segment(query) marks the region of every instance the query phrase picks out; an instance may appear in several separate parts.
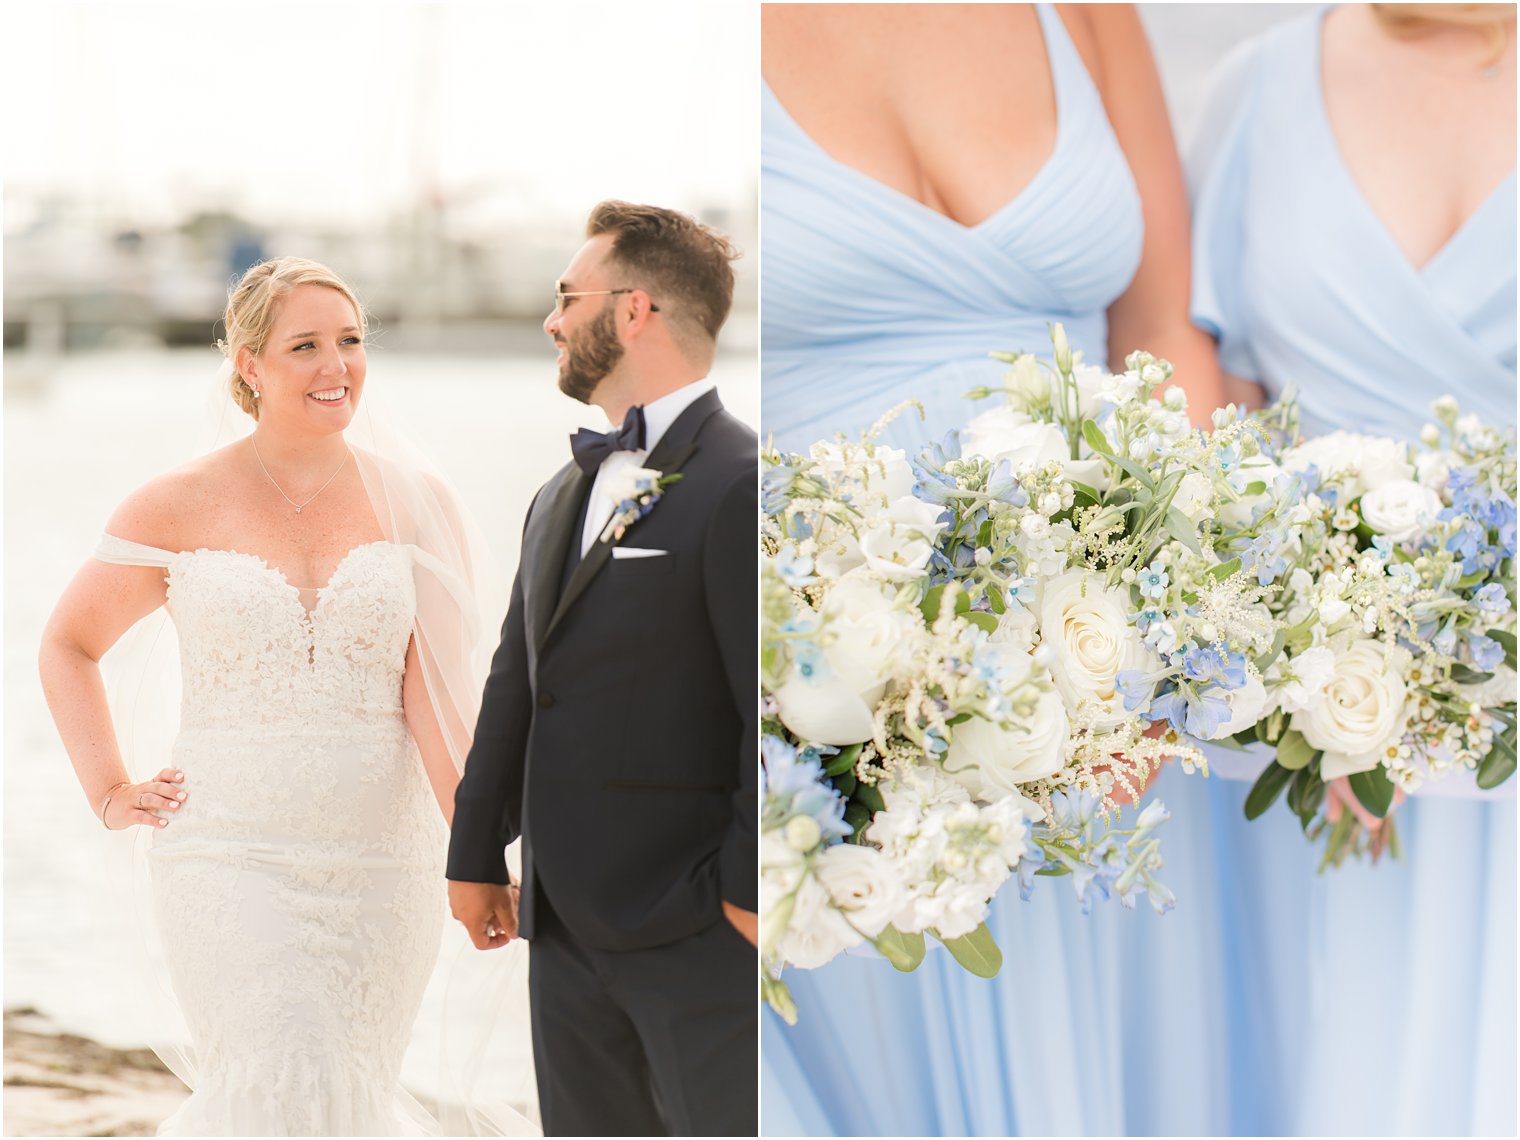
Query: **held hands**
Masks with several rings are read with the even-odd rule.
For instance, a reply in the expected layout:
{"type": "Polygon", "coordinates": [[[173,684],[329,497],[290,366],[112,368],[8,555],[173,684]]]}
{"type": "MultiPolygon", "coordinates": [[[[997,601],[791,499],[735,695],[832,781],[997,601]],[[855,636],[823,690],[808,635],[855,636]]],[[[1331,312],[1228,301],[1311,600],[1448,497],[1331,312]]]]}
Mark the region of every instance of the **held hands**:
{"type": "Polygon", "coordinates": [[[180,809],[188,795],[180,786],[184,780],[184,773],[172,768],[165,768],[154,779],[135,784],[127,783],[119,785],[107,793],[102,804],[101,821],[108,830],[121,830],[134,825],[141,825],[162,828],[168,825],[169,819],[155,814],[161,811],[173,813],[180,809]]]}
{"type": "Polygon", "coordinates": [[[507,944],[517,936],[517,913],[518,887],[488,883],[463,882],[450,880],[448,884],[449,903],[453,917],[462,923],[475,947],[482,950],[494,949],[507,944]]]}
{"type": "Polygon", "coordinates": [[[759,922],[757,913],[752,911],[746,911],[725,900],[722,904],[723,913],[726,920],[737,929],[742,936],[754,946],[758,947],[759,922]]]}

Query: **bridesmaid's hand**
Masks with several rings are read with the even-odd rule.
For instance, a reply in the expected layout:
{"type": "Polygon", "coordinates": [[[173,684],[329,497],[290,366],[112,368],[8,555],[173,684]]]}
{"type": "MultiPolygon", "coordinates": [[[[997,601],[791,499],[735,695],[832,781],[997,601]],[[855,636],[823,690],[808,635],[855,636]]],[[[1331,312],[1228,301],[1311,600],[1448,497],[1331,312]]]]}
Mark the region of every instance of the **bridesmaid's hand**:
{"type": "MultiPolygon", "coordinates": [[[[1167,756],[1153,769],[1148,772],[1138,790],[1138,794],[1132,797],[1117,780],[1109,798],[1121,806],[1137,805],[1144,796],[1159,775],[1162,764],[1170,761],[1173,757],[1167,756]]],[[[1156,739],[1162,738],[1168,727],[1165,723],[1158,723],[1153,725],[1143,733],[1147,738],[1156,739]]],[[[1099,773],[1110,770],[1110,766],[1099,766],[1094,769],[1099,773]]],[[[1125,768],[1129,767],[1127,759],[1121,753],[1116,759],[1124,762],[1125,768]]],[[[1130,782],[1134,782],[1132,771],[1130,782]]]]}
{"type": "Polygon", "coordinates": [[[184,773],[172,768],[165,768],[153,779],[119,788],[111,794],[102,821],[108,830],[121,830],[136,824],[161,828],[168,825],[169,819],[155,813],[161,812],[178,812],[188,795],[180,786],[184,780],[184,773]]]}

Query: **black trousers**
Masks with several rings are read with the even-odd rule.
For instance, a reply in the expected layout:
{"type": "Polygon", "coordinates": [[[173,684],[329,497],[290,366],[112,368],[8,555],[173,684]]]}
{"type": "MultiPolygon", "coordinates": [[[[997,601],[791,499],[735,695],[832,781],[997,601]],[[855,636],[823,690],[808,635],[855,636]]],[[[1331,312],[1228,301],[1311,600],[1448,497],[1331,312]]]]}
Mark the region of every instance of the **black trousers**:
{"type": "Polygon", "coordinates": [[[758,952],[725,920],[678,942],[638,951],[599,951],[577,943],[540,896],[531,946],[529,983],[535,1063],[543,1123],[547,1136],[679,1135],[757,1136],[758,952]]]}

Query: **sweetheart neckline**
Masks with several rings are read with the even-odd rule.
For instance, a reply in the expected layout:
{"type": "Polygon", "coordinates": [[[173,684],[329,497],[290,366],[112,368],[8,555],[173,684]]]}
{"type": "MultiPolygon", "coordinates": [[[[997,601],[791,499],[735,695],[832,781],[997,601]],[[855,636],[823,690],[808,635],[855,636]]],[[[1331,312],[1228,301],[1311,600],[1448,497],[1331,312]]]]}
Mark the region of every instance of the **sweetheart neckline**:
{"type": "MultiPolygon", "coordinates": [[[[326,583],[319,586],[298,586],[291,582],[285,572],[260,555],[233,549],[202,547],[178,552],[171,556],[173,560],[208,554],[219,554],[249,560],[278,579],[280,583],[292,592],[297,605],[309,620],[318,611],[340,573],[354,556],[360,551],[379,546],[402,546],[385,539],[380,539],[354,546],[345,553],[331,572],[326,583]],[[316,600],[309,609],[302,599],[303,592],[315,592],[316,600]]],[[[172,566],[169,573],[172,579],[173,573],[172,566]]]]}

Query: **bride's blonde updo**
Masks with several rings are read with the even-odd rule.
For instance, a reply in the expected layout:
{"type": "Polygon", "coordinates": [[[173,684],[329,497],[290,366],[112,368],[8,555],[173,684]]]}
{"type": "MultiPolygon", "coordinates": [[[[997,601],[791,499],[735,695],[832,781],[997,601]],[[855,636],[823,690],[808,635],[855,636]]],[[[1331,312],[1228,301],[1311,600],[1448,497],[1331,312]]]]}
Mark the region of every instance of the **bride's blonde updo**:
{"type": "Polygon", "coordinates": [[[225,337],[217,345],[233,367],[229,387],[234,403],[257,421],[259,415],[259,400],[255,398],[253,389],[237,370],[236,360],[239,349],[246,347],[255,354],[261,352],[272,328],[277,303],[300,285],[318,285],[335,290],[347,299],[356,312],[361,330],[367,332],[368,316],[350,286],[328,267],[311,260],[295,257],[281,257],[259,263],[250,268],[230,291],[223,318],[225,337]]]}

